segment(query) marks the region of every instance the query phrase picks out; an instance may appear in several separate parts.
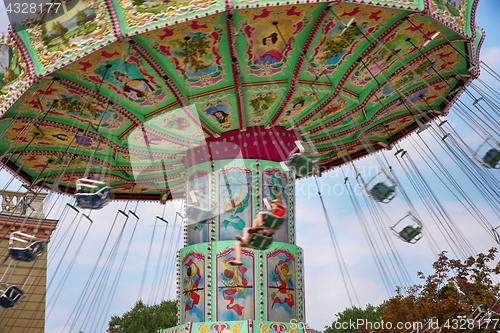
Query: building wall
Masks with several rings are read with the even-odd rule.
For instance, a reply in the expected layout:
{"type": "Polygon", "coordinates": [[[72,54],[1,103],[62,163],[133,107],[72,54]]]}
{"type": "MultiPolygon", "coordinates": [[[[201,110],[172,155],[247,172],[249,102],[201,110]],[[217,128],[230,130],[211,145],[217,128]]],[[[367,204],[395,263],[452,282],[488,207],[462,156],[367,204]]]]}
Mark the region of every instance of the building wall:
{"type": "MultiPolygon", "coordinates": [[[[47,253],[45,252],[42,256],[32,262],[19,262],[8,259],[5,263],[0,265],[0,277],[3,277],[2,282],[7,282],[10,284],[14,284],[22,289],[25,293],[25,297],[18,302],[15,306],[9,309],[0,308],[0,332],[5,333],[19,333],[23,332],[38,333],[43,333],[45,324],[45,303],[46,283],[47,261],[47,253]],[[7,271],[7,274],[3,274],[7,271]]],[[[6,257],[9,244],[9,239],[2,239],[0,243],[1,262],[6,257]]]]}
{"type": "MultiPolygon", "coordinates": [[[[47,252],[32,262],[23,262],[12,260],[8,253],[10,234],[15,231],[21,231],[29,235],[34,235],[45,242],[45,249],[52,233],[59,221],[44,219],[42,202],[45,194],[37,196],[36,200],[31,202],[35,210],[31,212],[29,207],[23,216],[17,204],[24,193],[4,191],[0,193],[2,197],[2,211],[0,211],[0,282],[15,285],[25,292],[24,297],[11,308],[7,309],[0,307],[0,333],[43,333],[45,324],[45,301],[47,278],[47,252]],[[9,201],[9,205],[5,205],[5,201],[9,201]]],[[[22,246],[22,243],[15,243],[14,246],[22,246]]],[[[5,290],[5,286],[0,285],[0,290],[5,290]]]]}

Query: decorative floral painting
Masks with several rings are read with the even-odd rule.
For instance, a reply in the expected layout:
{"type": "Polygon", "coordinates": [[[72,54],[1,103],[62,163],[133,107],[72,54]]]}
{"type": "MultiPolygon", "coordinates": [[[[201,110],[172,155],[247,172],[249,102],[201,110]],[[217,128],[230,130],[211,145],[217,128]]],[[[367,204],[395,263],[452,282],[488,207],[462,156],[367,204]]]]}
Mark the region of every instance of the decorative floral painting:
{"type": "Polygon", "coordinates": [[[156,51],[165,54],[173,65],[181,78],[180,84],[186,84],[186,89],[193,87],[197,87],[201,88],[211,86],[216,84],[223,79],[225,72],[222,62],[224,58],[220,55],[219,48],[219,44],[225,32],[223,26],[219,24],[216,18],[208,17],[201,19],[191,21],[187,23],[165,28],[161,30],[151,33],[146,33],[144,37],[152,40],[150,47],[156,51]]]}
{"type": "Polygon", "coordinates": [[[340,4],[335,7],[335,14],[325,20],[322,33],[317,47],[313,49],[311,54],[312,64],[307,71],[314,77],[319,73],[325,72],[327,75],[336,70],[347,56],[359,57],[352,50],[363,39],[363,35],[372,35],[383,28],[386,21],[396,15],[398,11],[391,11],[379,8],[372,12],[371,7],[354,6],[347,4],[340,4]]]}

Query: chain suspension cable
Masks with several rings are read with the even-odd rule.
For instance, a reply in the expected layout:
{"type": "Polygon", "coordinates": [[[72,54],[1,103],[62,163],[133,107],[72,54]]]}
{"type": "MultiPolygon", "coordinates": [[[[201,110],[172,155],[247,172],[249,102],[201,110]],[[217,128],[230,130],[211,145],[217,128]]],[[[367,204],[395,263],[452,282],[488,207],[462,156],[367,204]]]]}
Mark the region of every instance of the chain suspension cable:
{"type": "Polygon", "coordinates": [[[337,239],[327,212],[317,179],[317,177],[314,177],[320,200],[328,229],[339,267],[342,278],[351,306],[352,308],[354,305],[348,285],[346,280],[349,280],[349,283],[352,289],[352,292],[357,303],[357,304],[361,306],[361,302],[360,302],[350,276],[337,239]]]}

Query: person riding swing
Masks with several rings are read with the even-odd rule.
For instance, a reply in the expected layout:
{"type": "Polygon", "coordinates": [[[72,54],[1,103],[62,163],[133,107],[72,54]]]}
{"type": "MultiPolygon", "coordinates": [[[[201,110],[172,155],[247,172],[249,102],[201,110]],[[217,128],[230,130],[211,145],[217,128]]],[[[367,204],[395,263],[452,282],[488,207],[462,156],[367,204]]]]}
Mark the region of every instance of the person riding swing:
{"type": "Polygon", "coordinates": [[[281,223],[275,227],[266,227],[266,215],[271,215],[274,217],[278,217],[281,222],[283,218],[286,211],[286,208],[279,200],[275,199],[269,202],[271,209],[271,213],[263,211],[258,213],[256,218],[254,219],[252,228],[247,227],[243,229],[243,237],[238,235],[234,237],[238,240],[234,244],[236,256],[235,260],[229,261],[231,265],[242,265],[241,257],[242,259],[242,248],[245,247],[255,248],[250,242],[253,234],[257,234],[262,236],[267,237],[272,240],[271,236],[273,235],[275,230],[276,230],[280,227],[282,223],[281,223]]]}

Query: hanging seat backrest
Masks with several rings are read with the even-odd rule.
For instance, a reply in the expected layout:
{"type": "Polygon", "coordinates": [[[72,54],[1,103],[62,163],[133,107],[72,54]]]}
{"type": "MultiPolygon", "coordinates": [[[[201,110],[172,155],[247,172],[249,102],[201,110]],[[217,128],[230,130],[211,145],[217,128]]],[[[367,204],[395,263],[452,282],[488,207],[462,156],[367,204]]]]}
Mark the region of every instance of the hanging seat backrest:
{"type": "Polygon", "coordinates": [[[193,206],[187,206],[186,211],[186,215],[185,217],[190,220],[194,223],[205,223],[216,215],[215,210],[216,207],[214,207],[210,210],[199,208],[201,207],[193,206]]]}
{"type": "Polygon", "coordinates": [[[316,167],[317,167],[317,163],[308,157],[304,155],[298,154],[294,154],[288,162],[288,168],[292,170],[297,176],[302,177],[307,176],[313,174],[316,167]]]}
{"type": "Polygon", "coordinates": [[[254,233],[255,234],[251,234],[248,243],[248,247],[249,247],[263,251],[267,250],[272,244],[273,242],[273,237],[271,236],[265,236],[260,234],[254,233]]]}
{"type": "Polygon", "coordinates": [[[395,192],[395,186],[389,186],[387,185],[383,182],[379,182],[370,190],[370,194],[378,201],[383,201],[389,198],[392,193],[395,192]]]}
{"type": "Polygon", "coordinates": [[[490,148],[492,149],[489,149],[485,156],[483,158],[483,162],[492,168],[496,168],[496,167],[500,160],[500,151],[494,148],[490,148]]]}
{"type": "Polygon", "coordinates": [[[498,315],[500,315],[500,302],[497,300],[496,302],[489,306],[488,310],[498,315]]]}
{"type": "Polygon", "coordinates": [[[281,163],[284,168],[290,170],[300,177],[308,176],[314,174],[319,171],[318,162],[305,155],[306,153],[314,155],[318,154],[316,150],[310,147],[306,147],[306,146],[301,140],[295,141],[296,147],[290,154],[285,162],[281,163]]]}
{"type": "Polygon", "coordinates": [[[267,212],[261,212],[262,215],[263,213],[263,227],[271,229],[275,231],[279,229],[283,224],[285,220],[285,216],[281,217],[271,214],[273,213],[267,212]]]}
{"type": "Polygon", "coordinates": [[[77,207],[85,209],[100,209],[109,202],[111,198],[111,193],[110,188],[111,187],[107,186],[94,193],[79,193],[75,194],[77,202],[77,207]]]}
{"type": "Polygon", "coordinates": [[[410,243],[411,242],[421,233],[422,228],[419,226],[415,227],[411,226],[406,226],[399,234],[404,240],[410,243]]]}
{"type": "Polygon", "coordinates": [[[14,306],[24,294],[24,293],[21,289],[14,285],[10,285],[0,296],[0,306],[4,307],[5,308],[10,308],[14,306]]]}
{"type": "Polygon", "coordinates": [[[44,246],[42,241],[35,239],[35,236],[26,234],[19,231],[11,233],[9,243],[9,255],[15,260],[21,261],[28,262],[32,261],[38,257],[42,254],[44,250],[44,246]],[[14,241],[24,243],[29,245],[20,247],[14,247],[13,245],[14,241]]]}
{"type": "Polygon", "coordinates": [[[484,324],[490,320],[491,316],[488,312],[483,311],[479,305],[469,316],[467,316],[468,321],[472,323],[474,325],[478,327],[480,327],[484,324]]]}

